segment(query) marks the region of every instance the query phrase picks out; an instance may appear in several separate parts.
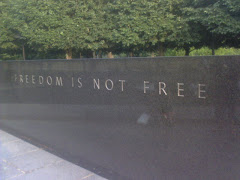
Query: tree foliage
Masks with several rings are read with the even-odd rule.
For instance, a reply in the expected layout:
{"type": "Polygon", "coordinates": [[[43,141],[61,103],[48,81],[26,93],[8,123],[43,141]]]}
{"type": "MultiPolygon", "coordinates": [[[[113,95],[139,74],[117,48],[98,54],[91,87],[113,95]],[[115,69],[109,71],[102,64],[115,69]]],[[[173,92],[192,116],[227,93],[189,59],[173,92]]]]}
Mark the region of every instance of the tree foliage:
{"type": "Polygon", "coordinates": [[[132,53],[138,53],[142,51],[153,52],[163,56],[165,48],[175,48],[184,49],[188,56],[192,47],[197,48],[208,46],[214,49],[222,46],[239,48],[240,32],[240,0],[166,0],[116,0],[112,1],[108,0],[47,0],[43,1],[35,0],[0,0],[0,54],[4,60],[3,53],[12,54],[12,51],[22,53],[23,59],[26,53],[45,54],[50,51],[54,52],[65,51],[67,59],[91,52],[92,56],[114,51],[119,53],[123,52],[132,53]]]}
{"type": "Polygon", "coordinates": [[[195,0],[190,3],[188,7],[185,8],[186,16],[189,22],[200,25],[205,36],[203,36],[202,42],[206,41],[205,45],[214,44],[220,46],[226,46],[226,45],[235,47],[239,47],[240,29],[240,1],[234,0],[210,0],[212,1],[195,0]],[[210,37],[210,41],[208,38],[205,37],[210,37]]]}

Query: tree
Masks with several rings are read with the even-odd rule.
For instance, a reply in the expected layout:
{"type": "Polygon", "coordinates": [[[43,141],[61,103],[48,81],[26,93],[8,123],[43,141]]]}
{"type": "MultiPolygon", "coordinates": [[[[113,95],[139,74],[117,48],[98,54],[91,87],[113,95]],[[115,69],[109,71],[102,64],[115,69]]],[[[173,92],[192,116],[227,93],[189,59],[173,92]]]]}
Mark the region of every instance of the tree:
{"type": "Polygon", "coordinates": [[[211,47],[214,55],[214,49],[222,46],[226,46],[239,48],[240,32],[240,4],[239,0],[211,0],[209,1],[201,0],[113,0],[53,0],[42,1],[36,0],[0,0],[0,56],[5,59],[14,58],[13,56],[5,56],[16,52],[21,55],[23,59],[35,57],[32,55],[37,53],[40,58],[42,53],[45,58],[56,53],[65,54],[67,59],[84,55],[88,57],[101,57],[103,52],[107,52],[109,57],[113,57],[113,52],[120,53],[124,52],[130,56],[136,55],[143,51],[147,53],[151,52],[163,56],[166,48],[177,48],[185,50],[185,55],[189,55],[191,47],[199,48],[203,46],[211,47]]]}
{"type": "Polygon", "coordinates": [[[186,19],[183,18],[179,7],[183,5],[183,0],[134,0],[136,1],[128,0],[117,0],[112,3],[109,3],[107,9],[108,9],[109,19],[114,25],[113,27],[112,40],[114,42],[123,49],[127,49],[131,52],[139,49],[143,47],[153,51],[157,49],[160,56],[164,56],[164,50],[166,47],[181,46],[195,42],[200,38],[194,33],[189,32],[193,29],[186,23],[186,19]]]}
{"type": "MultiPolygon", "coordinates": [[[[21,36],[20,30],[22,26],[21,27],[21,22],[16,19],[12,16],[11,15],[11,9],[10,2],[6,0],[1,0],[0,3],[0,38],[0,50],[3,52],[10,51],[13,55],[13,51],[17,51],[20,49],[22,49],[22,55],[24,60],[26,59],[25,50],[25,49],[24,45],[26,41],[25,41],[24,37],[21,36]]],[[[5,54],[5,59],[9,59],[13,57],[13,56],[8,55],[7,57],[5,54]]]]}
{"type": "Polygon", "coordinates": [[[101,34],[102,25],[100,20],[101,14],[97,14],[99,9],[97,5],[94,1],[66,0],[58,1],[60,0],[50,0],[46,1],[28,0],[23,2],[22,0],[15,0],[14,5],[18,6],[18,8],[23,10],[19,12],[16,8],[15,10],[15,18],[21,19],[23,17],[27,17],[23,23],[23,28],[21,34],[29,40],[28,42],[31,46],[40,45],[46,49],[53,48],[65,50],[66,54],[66,59],[71,59],[73,50],[81,50],[79,51],[88,50],[95,51],[105,43],[101,38],[101,34]]]}
{"type": "Polygon", "coordinates": [[[187,17],[189,22],[193,24],[198,24],[205,32],[202,37],[202,41],[206,45],[212,48],[212,53],[214,56],[214,49],[221,46],[228,45],[232,46],[239,47],[239,43],[235,42],[240,40],[240,2],[237,0],[212,0],[210,1],[196,0],[189,3],[185,10],[187,17]]]}

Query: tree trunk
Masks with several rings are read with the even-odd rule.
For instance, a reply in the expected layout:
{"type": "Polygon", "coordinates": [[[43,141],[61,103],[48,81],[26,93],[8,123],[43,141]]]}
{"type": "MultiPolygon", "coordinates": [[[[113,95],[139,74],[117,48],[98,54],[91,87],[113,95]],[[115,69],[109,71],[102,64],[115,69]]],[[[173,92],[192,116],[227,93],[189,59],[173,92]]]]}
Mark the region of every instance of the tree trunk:
{"type": "Polygon", "coordinates": [[[108,58],[114,58],[114,54],[113,56],[112,52],[108,52],[108,56],[107,54],[108,58]]]}
{"type": "Polygon", "coordinates": [[[159,47],[159,56],[164,56],[164,49],[163,44],[164,43],[160,42],[159,47]]]}
{"type": "Polygon", "coordinates": [[[92,54],[93,58],[96,58],[96,52],[94,50],[92,54]]]}
{"type": "Polygon", "coordinates": [[[215,50],[216,49],[212,48],[212,53],[213,57],[215,54],[215,50]]]}
{"type": "Polygon", "coordinates": [[[129,55],[131,57],[135,56],[134,55],[133,52],[130,52],[129,55]]]}
{"type": "Polygon", "coordinates": [[[22,50],[23,56],[23,60],[26,60],[25,47],[26,46],[22,45],[22,50]]]}
{"type": "Polygon", "coordinates": [[[80,56],[80,60],[82,57],[82,53],[80,51],[80,55],[79,53],[80,56]]]}
{"type": "Polygon", "coordinates": [[[212,34],[211,47],[212,51],[212,55],[215,55],[215,47],[214,36],[212,34]]]}
{"type": "Polygon", "coordinates": [[[99,50],[98,57],[98,58],[102,58],[102,50],[99,50]]]}
{"type": "Polygon", "coordinates": [[[188,47],[186,47],[184,48],[185,52],[185,56],[189,56],[190,52],[190,48],[188,47]]]}
{"type": "Polygon", "coordinates": [[[67,60],[72,59],[72,49],[70,48],[71,49],[67,49],[66,52],[66,58],[67,60]]]}

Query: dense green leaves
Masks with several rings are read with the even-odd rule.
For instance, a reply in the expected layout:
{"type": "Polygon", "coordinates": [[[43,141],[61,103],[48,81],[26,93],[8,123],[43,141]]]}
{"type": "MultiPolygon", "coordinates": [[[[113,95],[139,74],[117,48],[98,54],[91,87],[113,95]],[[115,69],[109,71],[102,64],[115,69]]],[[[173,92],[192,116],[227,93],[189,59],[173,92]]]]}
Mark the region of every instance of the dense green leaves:
{"type": "MultiPolygon", "coordinates": [[[[232,46],[239,47],[239,42],[234,45],[233,44],[236,40],[239,41],[240,39],[240,1],[236,0],[212,0],[207,2],[200,0],[194,2],[184,9],[186,13],[186,18],[190,22],[200,25],[202,29],[208,36],[212,36],[211,41],[217,41],[218,45],[228,45],[232,46]]],[[[208,44],[207,42],[204,44],[208,44]]],[[[206,36],[205,39],[206,41],[206,36]]]]}
{"type": "Polygon", "coordinates": [[[157,52],[158,55],[163,55],[166,48],[175,48],[184,49],[188,55],[192,47],[197,48],[204,46],[208,46],[214,49],[221,46],[235,47],[239,48],[240,34],[240,0],[192,0],[116,0],[112,1],[108,0],[47,0],[43,1],[35,0],[0,0],[0,59],[8,59],[2,54],[12,54],[12,51],[21,53],[24,59],[25,53],[47,54],[50,51],[58,52],[63,51],[66,53],[66,58],[78,57],[83,54],[89,56],[89,53],[101,56],[101,52],[105,53],[114,51],[119,53],[123,52],[132,53],[138,53],[143,50],[147,52],[157,52]]]}
{"type": "Polygon", "coordinates": [[[47,48],[52,48],[63,49],[69,52],[73,49],[84,50],[82,49],[96,50],[104,45],[104,42],[101,37],[102,33],[100,32],[104,29],[102,21],[103,21],[101,12],[99,14],[99,6],[96,6],[94,2],[89,0],[85,2],[83,1],[68,0],[64,1],[48,0],[50,1],[36,1],[32,0],[32,2],[28,1],[29,5],[28,5],[23,13],[24,16],[30,15],[31,20],[28,22],[26,21],[22,34],[26,37],[30,39],[30,43],[40,44],[47,48]]]}

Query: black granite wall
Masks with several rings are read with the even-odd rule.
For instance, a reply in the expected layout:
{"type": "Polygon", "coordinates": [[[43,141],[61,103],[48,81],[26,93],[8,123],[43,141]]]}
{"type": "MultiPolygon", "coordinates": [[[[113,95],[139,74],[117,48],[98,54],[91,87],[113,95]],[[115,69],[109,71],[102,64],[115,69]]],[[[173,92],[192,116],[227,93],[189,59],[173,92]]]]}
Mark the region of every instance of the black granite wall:
{"type": "MultiPolygon", "coordinates": [[[[16,61],[0,62],[1,78],[0,104],[71,104],[89,106],[113,106],[130,107],[140,111],[181,111],[182,108],[190,108],[197,112],[202,111],[229,111],[228,114],[233,112],[234,107],[239,104],[240,64],[239,56],[227,56],[223,57],[184,57],[154,58],[112,59],[98,59],[63,61],[16,61]]],[[[202,118],[200,114],[194,114],[195,118],[202,118]]],[[[175,113],[176,119],[179,114],[175,113]]],[[[179,116],[185,113],[180,112],[179,116]]]]}
{"type": "MultiPolygon", "coordinates": [[[[171,179],[169,173],[173,167],[171,161],[176,164],[182,158],[184,153],[189,151],[190,154],[200,148],[203,154],[199,153],[202,159],[207,158],[210,152],[214,153],[216,149],[210,145],[218,143],[203,144],[213,137],[209,130],[216,127],[221,123],[228,127],[239,123],[240,77],[240,56],[212,56],[210,57],[173,57],[151,58],[111,59],[99,59],[39,61],[12,61],[0,62],[0,121],[0,127],[9,127],[17,130],[19,126],[23,134],[46,143],[69,160],[81,165],[76,159],[85,159],[92,166],[99,164],[108,170],[112,169],[117,174],[111,175],[107,172],[103,173],[105,177],[112,179],[118,176],[133,179],[159,179],[162,175],[161,156],[166,153],[175,152],[180,152],[166,163],[165,177],[171,179]],[[152,157],[148,154],[136,154],[135,151],[142,148],[152,153],[152,157]],[[68,136],[69,145],[62,146],[60,139],[68,136]],[[123,167],[130,163],[135,171],[131,172],[123,167]],[[43,122],[53,123],[48,127],[43,127],[43,122]],[[166,149],[162,150],[161,142],[166,145],[166,149]],[[77,134],[84,131],[88,129],[84,135],[77,134]],[[201,147],[196,147],[199,142],[203,143],[201,147]],[[149,164],[139,163],[139,159],[149,164]],[[144,173],[144,168],[148,169],[149,173],[144,173]],[[90,143],[99,143],[96,147],[90,143]],[[118,165],[114,166],[113,159],[118,165]],[[129,158],[128,153],[134,155],[129,158]],[[152,178],[153,174],[157,175],[152,178]]],[[[182,164],[174,168],[185,168],[188,173],[182,174],[182,178],[198,179],[201,173],[206,173],[206,169],[201,164],[201,160],[196,156],[189,159],[182,159],[182,164]],[[194,165],[197,173],[191,175],[192,171],[188,171],[189,167],[194,165]]],[[[224,157],[229,151],[225,149],[217,150],[222,153],[211,162],[211,167],[216,167],[220,157],[224,157]]],[[[209,176],[214,179],[220,177],[224,174],[228,175],[227,171],[220,171],[214,176],[209,176]]],[[[238,149],[232,146],[228,149],[238,149]]],[[[227,136],[232,133],[227,131],[227,136]]],[[[204,176],[206,180],[208,176],[204,176]]]]}

